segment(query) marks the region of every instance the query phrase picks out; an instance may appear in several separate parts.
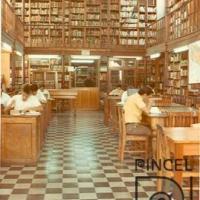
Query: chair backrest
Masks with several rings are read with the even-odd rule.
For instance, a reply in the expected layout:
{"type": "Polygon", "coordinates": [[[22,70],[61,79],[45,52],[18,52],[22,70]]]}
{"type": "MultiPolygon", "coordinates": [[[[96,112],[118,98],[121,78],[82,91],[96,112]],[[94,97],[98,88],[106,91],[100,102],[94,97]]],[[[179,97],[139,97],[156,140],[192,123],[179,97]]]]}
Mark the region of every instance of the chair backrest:
{"type": "Polygon", "coordinates": [[[117,107],[118,117],[119,131],[120,136],[122,133],[122,112],[123,108],[119,106],[117,107]]]}
{"type": "Polygon", "coordinates": [[[196,122],[197,116],[194,116],[192,112],[168,112],[168,118],[166,118],[166,122],[165,126],[170,127],[190,127],[191,125],[192,124],[196,122]]]}
{"type": "Polygon", "coordinates": [[[125,136],[126,135],[126,131],[125,116],[125,112],[122,106],[118,106],[118,114],[119,120],[118,118],[119,124],[120,137],[121,136],[125,136]]]}
{"type": "Polygon", "coordinates": [[[166,136],[164,133],[163,128],[159,125],[157,125],[157,128],[156,133],[157,131],[156,138],[157,136],[156,145],[157,154],[156,152],[157,158],[158,162],[160,160],[169,159],[170,157],[170,153],[168,144],[166,136]]]}

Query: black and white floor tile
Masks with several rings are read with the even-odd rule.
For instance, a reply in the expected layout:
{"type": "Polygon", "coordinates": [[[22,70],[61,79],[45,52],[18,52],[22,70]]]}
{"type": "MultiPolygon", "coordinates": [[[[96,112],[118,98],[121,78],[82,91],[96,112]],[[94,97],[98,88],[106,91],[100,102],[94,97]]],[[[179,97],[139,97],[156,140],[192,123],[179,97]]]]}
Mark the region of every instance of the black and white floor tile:
{"type": "MultiPolygon", "coordinates": [[[[135,199],[135,176],[149,176],[144,170],[135,171],[134,160],[134,156],[127,156],[123,163],[120,162],[117,155],[118,147],[118,141],[117,134],[112,134],[109,130],[103,123],[103,114],[99,112],[79,112],[76,117],[69,113],[65,113],[55,114],[49,126],[46,141],[38,163],[34,166],[12,166],[0,168],[0,200],[62,200],[66,199],[71,200],[131,200],[135,199]]],[[[155,192],[156,188],[155,181],[142,181],[139,186],[138,195],[140,200],[148,200],[151,195],[155,192]]]]}

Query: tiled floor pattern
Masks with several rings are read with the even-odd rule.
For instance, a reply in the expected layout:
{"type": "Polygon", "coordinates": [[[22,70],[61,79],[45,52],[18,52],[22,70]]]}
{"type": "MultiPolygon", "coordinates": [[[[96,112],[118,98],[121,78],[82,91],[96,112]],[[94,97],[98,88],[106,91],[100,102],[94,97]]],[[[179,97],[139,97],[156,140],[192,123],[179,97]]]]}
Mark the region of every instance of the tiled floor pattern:
{"type": "MultiPolygon", "coordinates": [[[[108,128],[103,125],[103,117],[102,113],[96,112],[79,112],[76,118],[71,114],[64,113],[55,115],[49,127],[45,145],[38,162],[36,166],[13,166],[0,168],[0,200],[61,200],[65,199],[74,200],[130,200],[134,199],[135,191],[135,177],[147,175],[143,170],[135,171],[134,161],[133,157],[128,157],[123,164],[118,160],[117,153],[117,146],[118,142],[117,135],[109,133],[108,128]]],[[[139,200],[147,200],[151,194],[155,193],[155,183],[152,181],[141,181],[139,189],[139,200]]]]}

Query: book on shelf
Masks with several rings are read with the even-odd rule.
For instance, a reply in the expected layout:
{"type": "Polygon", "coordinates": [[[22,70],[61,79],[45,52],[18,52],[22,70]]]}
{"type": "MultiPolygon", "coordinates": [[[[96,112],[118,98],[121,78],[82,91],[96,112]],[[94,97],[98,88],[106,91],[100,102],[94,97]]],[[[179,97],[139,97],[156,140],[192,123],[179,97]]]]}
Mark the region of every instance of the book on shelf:
{"type": "MultiPolygon", "coordinates": [[[[35,47],[59,45],[57,43],[66,46],[77,46],[97,44],[105,44],[106,40],[105,36],[109,35],[111,45],[145,45],[145,27],[154,20],[156,19],[156,9],[152,0],[147,6],[145,1],[131,0],[125,0],[95,1],[86,1],[82,0],[76,1],[62,0],[52,0],[50,1],[25,1],[25,8],[23,12],[28,14],[24,16],[24,23],[31,24],[31,28],[25,27],[26,45],[35,47]],[[74,31],[74,28],[84,28],[86,27],[97,27],[101,29],[107,28],[107,32],[106,30],[93,34],[83,29],[80,31],[74,31]],[[103,38],[100,42],[89,36],[96,36],[103,38]],[[57,25],[61,24],[61,27],[55,27],[55,30],[52,30],[51,25],[57,25]],[[67,26],[71,26],[66,33],[65,28],[67,26]],[[74,37],[83,37],[83,41],[79,39],[74,37]],[[48,24],[49,28],[43,27],[43,26],[48,24]],[[41,28],[37,27],[41,24],[41,28]],[[116,27],[116,30],[111,29],[116,27]],[[80,44],[74,44],[80,42],[80,44]],[[74,33],[79,32],[81,33],[74,33]]],[[[22,9],[17,9],[22,3],[18,4],[20,5],[15,4],[16,9],[16,13],[20,15],[22,9]]],[[[153,37],[153,32],[152,34],[147,37],[152,37],[153,37]]],[[[184,18],[188,15],[182,14],[184,18]]],[[[153,38],[150,39],[153,41],[153,38]]]]}

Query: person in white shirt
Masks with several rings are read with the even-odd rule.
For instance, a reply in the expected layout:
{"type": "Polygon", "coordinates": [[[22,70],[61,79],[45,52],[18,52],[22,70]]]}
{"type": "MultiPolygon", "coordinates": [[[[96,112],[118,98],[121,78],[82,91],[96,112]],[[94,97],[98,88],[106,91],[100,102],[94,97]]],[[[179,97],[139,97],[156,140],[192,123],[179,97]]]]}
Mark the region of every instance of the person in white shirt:
{"type": "Polygon", "coordinates": [[[1,92],[1,98],[0,96],[1,105],[3,105],[3,107],[6,107],[11,97],[6,93],[2,91],[1,92]]]}
{"type": "Polygon", "coordinates": [[[44,95],[38,88],[37,84],[32,84],[31,87],[33,96],[37,97],[40,102],[42,103],[46,103],[47,101],[46,97],[44,95]]]}
{"type": "Polygon", "coordinates": [[[45,99],[50,99],[51,97],[49,91],[46,89],[45,88],[44,84],[41,84],[39,90],[39,91],[43,93],[43,95],[47,98],[45,99]]]}
{"type": "Polygon", "coordinates": [[[123,90],[121,85],[118,85],[117,88],[113,89],[109,94],[109,95],[114,96],[122,96],[122,95],[124,91],[125,90],[123,90]]]}
{"type": "Polygon", "coordinates": [[[139,89],[135,88],[132,86],[128,86],[128,89],[122,94],[121,99],[121,103],[124,104],[125,104],[129,96],[130,96],[138,92],[139,89]]]}
{"type": "Polygon", "coordinates": [[[9,111],[13,109],[17,111],[23,112],[24,113],[30,111],[34,111],[41,112],[43,109],[41,104],[37,98],[32,95],[31,85],[27,84],[23,86],[21,94],[13,96],[9,101],[7,107],[6,105],[5,111],[9,111]]]}

